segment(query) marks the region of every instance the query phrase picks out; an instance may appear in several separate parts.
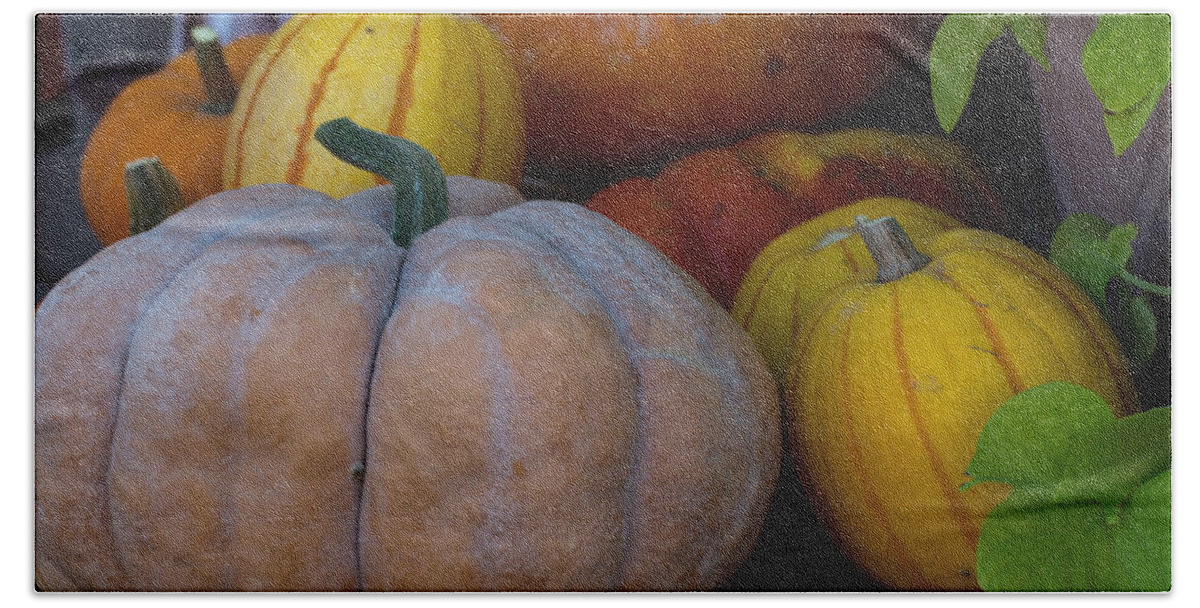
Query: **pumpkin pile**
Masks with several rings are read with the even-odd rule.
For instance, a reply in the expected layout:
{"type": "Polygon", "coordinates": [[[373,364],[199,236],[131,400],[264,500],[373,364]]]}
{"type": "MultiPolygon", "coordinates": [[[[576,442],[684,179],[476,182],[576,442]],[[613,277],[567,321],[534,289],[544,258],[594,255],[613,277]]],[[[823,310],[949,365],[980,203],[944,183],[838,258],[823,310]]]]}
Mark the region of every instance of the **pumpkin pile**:
{"type": "Polygon", "coordinates": [[[458,15],[300,14],[272,34],[221,46],[204,34],[196,49],[123,92],[93,133],[82,161],[81,190],[90,222],[107,247],[61,281],[38,306],[35,324],[35,578],[39,590],[693,590],[718,588],[745,562],[763,529],[786,447],[825,528],[846,555],[881,584],[900,590],[976,590],[975,553],[981,521],[1005,494],[996,483],[961,488],[982,427],[1005,399],[1051,380],[1076,383],[1102,396],[1119,417],[1142,409],[1124,357],[1103,316],[1070,278],[1008,234],[1003,208],[973,152],[940,137],[867,128],[818,133],[799,131],[867,99],[895,65],[889,38],[919,26],[916,16],[458,15]],[[539,174],[601,173],[605,186],[575,200],[524,200],[539,174]]]}

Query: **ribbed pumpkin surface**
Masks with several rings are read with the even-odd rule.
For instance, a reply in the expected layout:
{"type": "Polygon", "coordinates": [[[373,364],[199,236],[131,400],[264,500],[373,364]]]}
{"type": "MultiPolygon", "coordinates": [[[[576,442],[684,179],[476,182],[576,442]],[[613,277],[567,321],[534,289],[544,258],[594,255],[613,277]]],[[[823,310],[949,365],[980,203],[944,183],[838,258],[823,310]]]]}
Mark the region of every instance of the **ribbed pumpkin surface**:
{"type": "Polygon", "coordinates": [[[784,385],[798,337],[802,334],[816,305],[832,291],[843,286],[874,280],[877,268],[861,239],[852,229],[855,216],[862,214],[872,217],[891,216],[896,218],[919,248],[948,229],[963,227],[958,221],[930,207],[903,199],[880,197],[868,199],[829,211],[788,231],[772,241],[758,254],[747,272],[731,308],[731,314],[750,334],[766,360],[780,386],[784,385]]]}
{"type": "Polygon", "coordinates": [[[870,574],[896,589],[975,589],[975,546],[983,518],[1003,496],[1003,486],[980,484],[959,492],[982,426],[1000,404],[1022,389],[1055,380],[1075,382],[1103,396],[1120,416],[1140,410],[1121,351],[1098,312],[1068,279],[1042,258],[1014,242],[987,232],[962,229],[946,231],[921,247],[934,261],[915,273],[888,283],[860,282],[836,289],[814,309],[814,316],[798,340],[786,395],[787,413],[797,465],[824,520],[845,551],[870,574]]]}
{"type": "Polygon", "coordinates": [[[747,337],[701,289],[654,250],[601,216],[576,205],[531,202],[487,216],[454,218],[420,237],[406,253],[389,240],[387,204],[368,191],[337,204],[325,195],[287,185],[265,185],[221,193],[187,208],[154,229],[103,251],[53,289],[36,314],[36,578],[41,589],[687,589],[712,587],[723,581],[752,549],[775,484],[780,454],[779,406],[765,366],[747,337]]]}
{"type": "Polygon", "coordinates": [[[328,119],[347,117],[368,128],[413,140],[433,153],[447,174],[472,176],[517,186],[524,157],[524,124],[519,87],[513,67],[493,35],[475,19],[450,15],[373,14],[367,15],[327,14],[294,16],[277,31],[248,74],[230,122],[225,151],[223,182],[226,189],[265,183],[288,183],[308,187],[339,197],[377,185],[377,177],[338,161],[312,137],[315,127],[328,119]]]}

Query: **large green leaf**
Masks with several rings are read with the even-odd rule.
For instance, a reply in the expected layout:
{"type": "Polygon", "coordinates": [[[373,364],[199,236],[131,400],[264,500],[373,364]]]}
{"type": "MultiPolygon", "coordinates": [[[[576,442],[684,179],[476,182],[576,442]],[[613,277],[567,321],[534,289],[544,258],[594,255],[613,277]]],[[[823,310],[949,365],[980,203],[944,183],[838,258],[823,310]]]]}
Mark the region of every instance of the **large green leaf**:
{"type": "Polygon", "coordinates": [[[1047,71],[1051,68],[1045,52],[1047,29],[1047,16],[1038,14],[949,14],[943,20],[932,44],[929,62],[932,94],[935,112],[940,125],[948,133],[954,128],[965,108],[975,81],[978,64],[987,47],[1004,34],[1007,28],[1012,31],[1021,47],[1047,71]]]}
{"type": "Polygon", "coordinates": [[[1020,46],[1027,54],[1038,62],[1046,72],[1050,71],[1051,67],[1045,52],[1045,48],[1048,31],[1048,17],[1043,14],[1014,14],[1007,17],[1008,27],[1013,33],[1020,46]]]}
{"type": "Polygon", "coordinates": [[[967,472],[972,479],[966,486],[988,482],[1009,484],[1013,492],[985,518],[977,549],[977,574],[982,589],[997,591],[1160,591],[1170,589],[1170,507],[1171,427],[1170,408],[1159,408],[1116,419],[1103,399],[1083,387],[1065,382],[1054,382],[1028,389],[1003,404],[986,424],[967,472]]]}
{"type": "Polygon", "coordinates": [[[1082,67],[1090,85],[1104,107],[1104,120],[1116,155],[1120,155],[1136,138],[1144,126],[1171,78],[1171,20],[1168,14],[1103,14],[1098,19],[1097,26],[1084,47],[1081,56],[1082,67]]]}
{"type": "Polygon", "coordinates": [[[944,18],[936,34],[930,51],[929,68],[933,103],[938,122],[947,133],[953,129],[965,108],[974,84],[978,63],[987,47],[1004,33],[1006,20],[1003,15],[963,14],[950,14],[944,18]]]}

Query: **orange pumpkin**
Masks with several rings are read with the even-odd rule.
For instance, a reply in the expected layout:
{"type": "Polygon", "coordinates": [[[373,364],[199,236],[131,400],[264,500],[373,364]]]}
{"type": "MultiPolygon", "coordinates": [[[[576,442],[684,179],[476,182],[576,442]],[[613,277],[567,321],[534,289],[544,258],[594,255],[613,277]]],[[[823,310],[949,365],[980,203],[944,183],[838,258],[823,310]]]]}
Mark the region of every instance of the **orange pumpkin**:
{"type": "Polygon", "coordinates": [[[730,308],[745,275],[758,254],[775,237],[817,215],[858,200],[883,196],[899,197],[923,202],[973,226],[988,227],[1000,223],[999,204],[968,150],[940,137],[893,133],[869,128],[820,133],[774,132],[756,136],[726,148],[702,151],[669,164],[654,178],[637,177],[624,180],[595,194],[585,205],[608,216],[651,243],[701,283],[723,305],[730,308]]]}
{"type": "Polygon", "coordinates": [[[768,128],[804,128],[835,112],[860,104],[891,74],[897,64],[896,48],[906,46],[900,38],[910,35],[923,18],[915,15],[683,14],[492,14],[481,16],[507,46],[521,80],[527,123],[527,149],[534,168],[571,168],[585,163],[611,167],[635,167],[681,150],[695,150],[768,128]]]}
{"type": "MultiPolygon", "coordinates": [[[[116,97],[91,134],[83,154],[80,172],[80,194],[87,219],[103,245],[108,245],[130,235],[129,214],[124,186],[124,164],[143,157],[157,157],[178,181],[187,205],[222,189],[221,174],[228,115],[233,105],[221,108],[210,102],[197,60],[196,50],[192,49],[176,58],[159,71],[133,82],[116,97]]],[[[239,38],[224,49],[224,60],[233,83],[240,83],[251,64],[268,39],[264,34],[239,38]]]]}
{"type": "Polygon", "coordinates": [[[717,586],[742,563],[757,539],[781,463],[780,410],[769,372],[746,334],[698,286],[644,242],[576,203],[523,202],[509,186],[464,177],[448,185],[426,151],[419,175],[401,175],[412,163],[398,162],[388,176],[393,183],[336,201],[319,192],[285,184],[258,185],[214,195],[99,253],[52,290],[36,314],[35,372],[36,580],[40,589],[237,590],[703,589],[717,586]],[[392,212],[393,191],[410,203],[396,206],[392,212]]]}

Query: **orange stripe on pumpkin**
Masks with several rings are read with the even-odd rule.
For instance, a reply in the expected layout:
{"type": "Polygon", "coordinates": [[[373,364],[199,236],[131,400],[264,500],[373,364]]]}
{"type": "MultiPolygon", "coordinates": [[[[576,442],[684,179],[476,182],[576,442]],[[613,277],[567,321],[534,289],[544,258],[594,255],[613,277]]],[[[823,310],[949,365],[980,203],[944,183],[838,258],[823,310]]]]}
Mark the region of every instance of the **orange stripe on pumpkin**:
{"type": "Polygon", "coordinates": [[[482,169],[488,131],[486,108],[486,97],[485,93],[486,87],[485,71],[479,46],[483,43],[477,38],[472,36],[471,48],[476,69],[478,92],[478,105],[479,117],[477,125],[476,141],[478,142],[471,168],[471,176],[478,177],[482,169]]]}
{"type": "Polygon", "coordinates": [[[789,254],[791,255],[782,256],[773,262],[760,282],[756,285],[754,293],[745,315],[741,322],[743,328],[748,330],[757,308],[761,296],[775,271],[787,261],[800,255],[801,254],[789,254]]]}
{"type": "Polygon", "coordinates": [[[928,428],[919,410],[919,404],[905,348],[898,286],[893,282],[891,286],[893,303],[893,338],[900,382],[907,407],[917,433],[918,438],[933,470],[935,480],[950,508],[953,518],[970,547],[974,552],[979,536],[980,530],[958,490],[958,486],[949,476],[934,445],[928,428]]]}
{"type": "Polygon", "coordinates": [[[1002,250],[978,244],[968,247],[955,247],[942,252],[938,255],[943,256],[957,251],[968,250],[984,251],[1006,261],[1032,277],[1037,279],[1067,305],[1084,326],[1094,342],[1099,348],[1115,384],[1121,400],[1120,408],[1123,415],[1141,412],[1140,403],[1131,378],[1114,353],[1101,338],[1101,330],[1091,323],[1075,299],[1068,295],[1053,279],[1032,266],[1002,250]]]}
{"type": "MultiPolygon", "coordinates": [[[[403,54],[403,68],[397,80],[396,90],[387,129],[388,134],[403,137],[405,132],[407,117],[414,99],[415,79],[415,65],[419,56],[420,44],[421,15],[415,15],[413,19],[409,39],[405,44],[403,54]]],[[[378,185],[388,183],[382,177],[376,176],[375,180],[378,185]]]]}
{"type": "Polygon", "coordinates": [[[343,53],[350,40],[359,30],[367,16],[360,16],[340,42],[338,47],[332,57],[324,64],[317,80],[313,85],[307,103],[304,120],[296,130],[299,136],[295,150],[288,164],[288,170],[284,181],[291,184],[300,185],[303,175],[308,163],[308,148],[314,128],[314,113],[322,100],[329,77],[336,68],[338,60],[343,53]]]}
{"type": "Polygon", "coordinates": [[[231,190],[242,186],[242,171],[244,164],[244,142],[249,123],[262,88],[266,80],[270,76],[273,67],[284,51],[300,32],[315,16],[306,15],[286,36],[280,43],[274,54],[269,57],[251,92],[246,111],[243,115],[243,121],[236,135],[234,174],[231,185],[231,190]]]}
{"type": "Polygon", "coordinates": [[[926,578],[920,565],[908,551],[904,542],[896,533],[888,519],[887,512],[880,497],[875,493],[869,479],[869,472],[865,464],[859,440],[855,432],[849,387],[848,360],[850,329],[853,314],[845,320],[845,329],[841,338],[841,360],[839,364],[839,382],[838,403],[842,412],[848,438],[848,447],[852,464],[861,483],[863,492],[869,507],[887,536],[887,541],[891,551],[903,565],[904,569],[916,575],[919,586],[928,589],[935,588],[926,578]]]}
{"type": "Polygon", "coordinates": [[[1099,348],[1109,369],[1109,374],[1113,379],[1121,399],[1121,411],[1125,414],[1133,414],[1142,410],[1131,378],[1119,361],[1115,360],[1117,356],[1100,337],[1100,331],[1090,321],[1073,299],[1048,277],[1018,259],[999,251],[990,248],[986,250],[1004,259],[1040,281],[1057,296],[1070,307],[1075,316],[1082,322],[1094,342],[1099,348]]]}
{"type": "Polygon", "coordinates": [[[843,258],[845,262],[849,267],[854,275],[857,276],[860,271],[860,266],[849,247],[845,239],[842,239],[837,242],[843,254],[843,258]]]}
{"type": "MultiPolygon", "coordinates": [[[[803,258],[811,253],[811,249],[798,250],[779,257],[773,261],[762,279],[755,287],[755,291],[741,324],[743,328],[748,330],[761,297],[773,274],[781,267],[790,262],[803,258]]],[[[860,268],[844,240],[838,243],[842,248],[847,263],[856,276],[860,268]]],[[[792,342],[796,339],[795,326],[799,324],[795,317],[796,300],[794,297],[793,306],[793,325],[792,342]]]]}
{"type": "Polygon", "coordinates": [[[951,277],[948,270],[942,270],[941,275],[945,282],[954,289],[971,304],[982,327],[991,347],[991,351],[994,355],[1004,374],[1010,390],[1014,395],[1022,391],[1027,387],[1020,376],[1019,372],[994,320],[988,312],[988,305],[981,303],[956,281],[951,277]]]}

